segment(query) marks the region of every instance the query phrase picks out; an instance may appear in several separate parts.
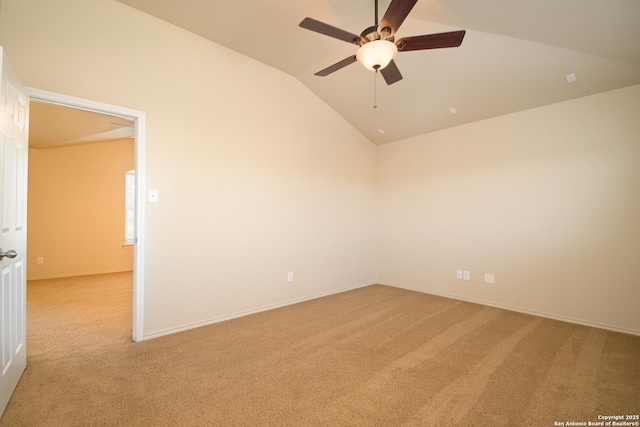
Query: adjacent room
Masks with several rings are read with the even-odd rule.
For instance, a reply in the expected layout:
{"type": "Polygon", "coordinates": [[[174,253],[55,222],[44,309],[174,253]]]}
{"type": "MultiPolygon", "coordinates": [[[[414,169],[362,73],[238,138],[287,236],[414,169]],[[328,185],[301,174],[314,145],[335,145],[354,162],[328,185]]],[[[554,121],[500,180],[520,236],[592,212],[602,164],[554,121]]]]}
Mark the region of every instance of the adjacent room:
{"type": "Polygon", "coordinates": [[[135,212],[128,213],[127,198],[127,178],[129,174],[135,176],[132,124],[124,119],[56,105],[32,102],[30,106],[28,221],[29,226],[28,247],[36,262],[29,265],[27,280],[33,280],[132,271],[133,267],[132,249],[134,235],[127,236],[129,219],[135,212]]]}
{"type": "Polygon", "coordinates": [[[27,305],[27,366],[0,420],[0,425],[566,425],[570,422],[624,421],[638,426],[640,379],[640,63],[640,3],[633,0],[606,2],[575,0],[510,2],[449,0],[226,2],[155,0],[2,0],[0,4],[0,45],[27,91],[41,91],[144,113],[145,121],[138,140],[127,138],[45,149],[29,144],[28,278],[34,282],[52,280],[35,306],[27,305]],[[370,70],[361,65],[356,52],[373,37],[393,39],[398,53],[386,67],[370,70]],[[46,317],[47,298],[80,302],[82,285],[72,294],[60,294],[54,280],[74,280],[89,275],[99,277],[93,288],[105,291],[68,310],[52,304],[46,317]],[[126,175],[136,172],[141,240],[127,243],[126,175]],[[104,188],[88,187],[88,175],[103,169],[117,178],[98,178],[104,188]],[[431,34],[442,34],[444,46],[433,46],[431,34]],[[76,218],[80,206],[95,212],[76,218]],[[89,236],[105,238],[94,247],[89,236]]]}

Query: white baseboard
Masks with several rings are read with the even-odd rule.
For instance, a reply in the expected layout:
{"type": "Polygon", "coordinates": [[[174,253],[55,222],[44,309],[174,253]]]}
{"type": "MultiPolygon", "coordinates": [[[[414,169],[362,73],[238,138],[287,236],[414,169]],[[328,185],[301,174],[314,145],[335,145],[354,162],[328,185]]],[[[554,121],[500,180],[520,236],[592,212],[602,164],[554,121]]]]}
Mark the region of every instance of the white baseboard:
{"type": "Polygon", "coordinates": [[[109,270],[93,271],[86,272],[68,273],[59,274],[55,275],[33,276],[28,276],[26,281],[49,279],[72,277],[85,276],[103,274],[131,272],[134,270],[130,269],[124,269],[126,270],[118,269],[113,270],[109,270]]]}
{"type": "Polygon", "coordinates": [[[168,335],[218,323],[225,321],[258,313],[283,307],[311,300],[369,286],[376,284],[376,282],[367,283],[316,294],[275,304],[259,307],[255,309],[248,310],[214,318],[177,327],[153,332],[145,335],[144,340],[157,338],[168,335]]]}
{"type": "Polygon", "coordinates": [[[540,317],[586,326],[633,335],[640,336],[640,330],[624,328],[578,319],[557,315],[511,306],[493,303],[491,302],[462,297],[455,295],[438,292],[424,290],[407,286],[380,282],[381,285],[404,289],[453,299],[485,305],[511,311],[533,315],[540,317]]]}

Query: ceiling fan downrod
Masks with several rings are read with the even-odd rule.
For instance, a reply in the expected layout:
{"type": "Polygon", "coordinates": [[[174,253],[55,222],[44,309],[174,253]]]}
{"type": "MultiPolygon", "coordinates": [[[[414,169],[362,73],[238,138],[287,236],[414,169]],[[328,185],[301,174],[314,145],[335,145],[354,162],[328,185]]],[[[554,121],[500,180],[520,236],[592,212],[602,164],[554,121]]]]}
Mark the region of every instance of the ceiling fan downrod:
{"type": "Polygon", "coordinates": [[[379,24],[378,13],[378,0],[374,0],[375,7],[374,5],[375,11],[375,16],[374,18],[376,28],[379,24]]]}

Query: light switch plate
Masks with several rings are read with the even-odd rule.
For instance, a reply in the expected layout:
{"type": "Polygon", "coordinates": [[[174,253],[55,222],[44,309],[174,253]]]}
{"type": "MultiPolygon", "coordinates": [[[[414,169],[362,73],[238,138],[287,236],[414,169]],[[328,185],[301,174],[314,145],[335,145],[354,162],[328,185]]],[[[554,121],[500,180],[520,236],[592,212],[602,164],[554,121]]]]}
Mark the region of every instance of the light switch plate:
{"type": "Polygon", "coordinates": [[[156,189],[149,189],[148,194],[148,202],[151,203],[158,203],[158,190],[156,189]]]}

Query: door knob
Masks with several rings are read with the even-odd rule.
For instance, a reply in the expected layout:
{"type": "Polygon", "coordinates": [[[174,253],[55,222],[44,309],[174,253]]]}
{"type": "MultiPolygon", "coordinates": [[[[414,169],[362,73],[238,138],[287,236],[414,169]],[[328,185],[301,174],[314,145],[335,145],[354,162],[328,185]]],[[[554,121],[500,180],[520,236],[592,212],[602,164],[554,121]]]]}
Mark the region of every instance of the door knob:
{"type": "Polygon", "coordinates": [[[17,255],[16,251],[12,250],[6,251],[8,252],[3,252],[1,248],[0,251],[0,259],[1,261],[4,257],[11,258],[15,258],[17,255]]]}

